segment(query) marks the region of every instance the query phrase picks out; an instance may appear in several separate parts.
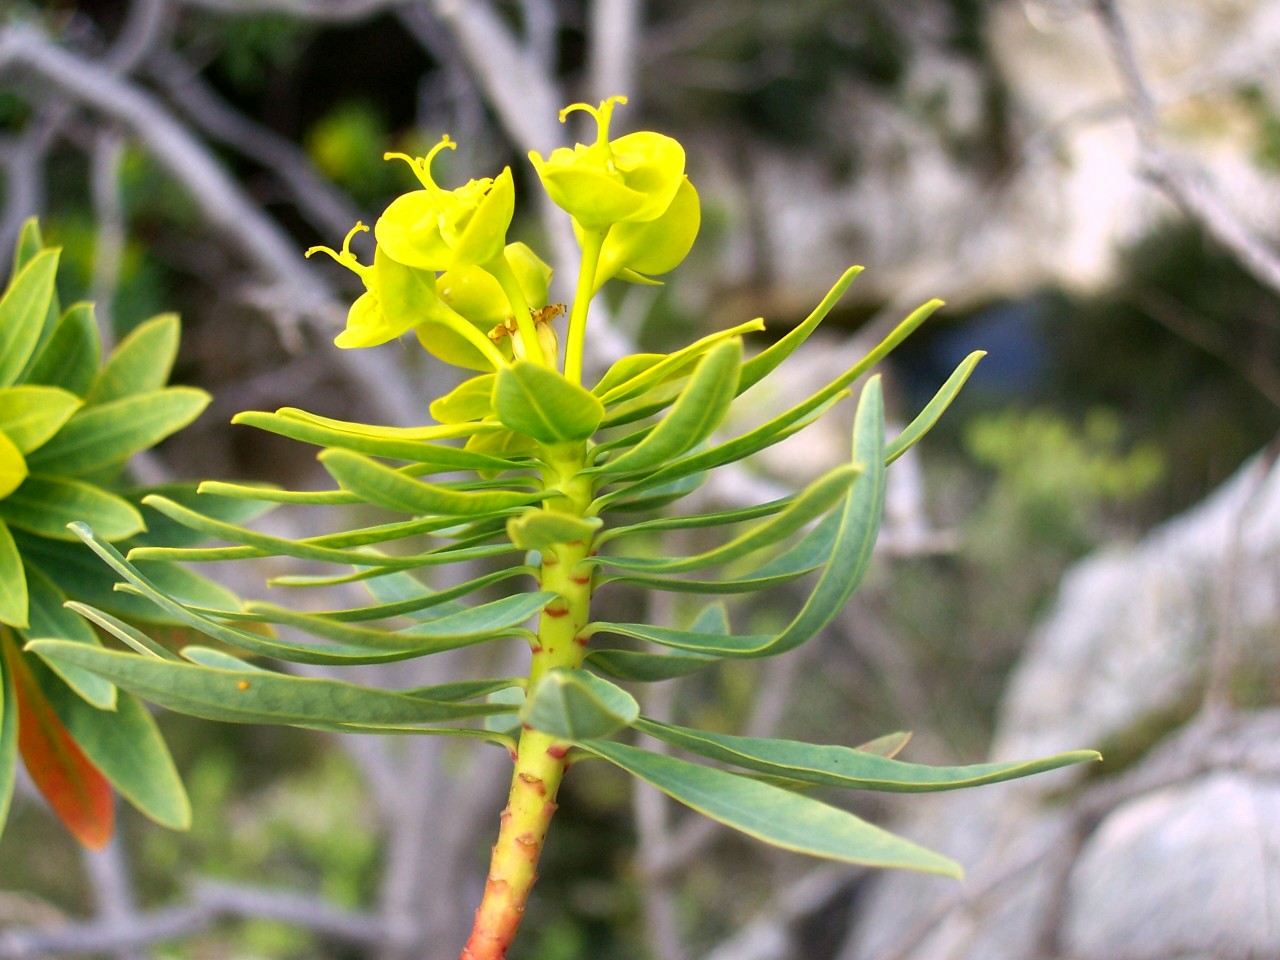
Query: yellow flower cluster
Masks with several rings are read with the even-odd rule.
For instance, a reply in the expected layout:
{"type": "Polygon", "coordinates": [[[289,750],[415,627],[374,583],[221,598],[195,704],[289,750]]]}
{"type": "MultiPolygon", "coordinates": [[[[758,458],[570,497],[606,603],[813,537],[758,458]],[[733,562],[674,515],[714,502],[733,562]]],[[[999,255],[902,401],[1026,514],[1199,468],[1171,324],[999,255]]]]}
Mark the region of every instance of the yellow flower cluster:
{"type": "MultiPolygon", "coordinates": [[[[552,269],[522,242],[506,242],[516,203],[511,169],[447,190],[436,184],[431,165],[441,150],[457,148],[447,135],[423,158],[391,152],[384,158],[406,162],[422,187],[395,198],[374,225],[376,247],[373,264],[361,264],[350,248],[353,236],[370,228],[358,222],[338,250],[318,245],[306,253],[324,252],[360,276],[367,291],[351,306],[345,330],[335,339],[339,347],[367,347],[390,341],[412,330],[426,349],[449,364],[486,371],[523,357],[556,367],[558,346],[545,305],[552,269]]],[[[644,283],[676,266],[688,254],[701,219],[697,194],[684,172],[685,152],[677,140],[649,131],[608,139],[612,111],[626,99],[614,96],[597,107],[575,103],[561,112],[561,120],[576,109],[590,113],[597,121],[597,138],[592,144],[556,149],[544,160],[536,151],[529,156],[550,199],[570,214],[584,254],[574,315],[585,321],[586,302],[611,278],[644,283]]]]}

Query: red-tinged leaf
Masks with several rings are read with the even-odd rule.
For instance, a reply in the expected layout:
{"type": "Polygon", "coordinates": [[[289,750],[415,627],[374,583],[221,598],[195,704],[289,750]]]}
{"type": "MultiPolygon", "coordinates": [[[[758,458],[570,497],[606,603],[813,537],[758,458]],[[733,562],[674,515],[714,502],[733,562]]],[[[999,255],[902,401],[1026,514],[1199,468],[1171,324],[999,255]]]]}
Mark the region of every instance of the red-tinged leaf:
{"type": "Polygon", "coordinates": [[[57,718],[12,639],[1,641],[17,701],[18,731],[18,748],[29,774],[56,814],[79,841],[90,848],[102,848],[112,836],[114,821],[113,802],[109,783],[89,761],[57,718]]]}

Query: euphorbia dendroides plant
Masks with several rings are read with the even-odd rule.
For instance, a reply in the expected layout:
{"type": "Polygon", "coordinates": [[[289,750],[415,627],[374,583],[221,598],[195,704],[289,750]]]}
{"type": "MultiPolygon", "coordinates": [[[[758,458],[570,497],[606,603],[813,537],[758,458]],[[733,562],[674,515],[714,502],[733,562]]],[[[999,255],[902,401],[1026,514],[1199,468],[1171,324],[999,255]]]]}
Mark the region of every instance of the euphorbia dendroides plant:
{"type": "Polygon", "coordinates": [[[597,122],[595,142],[530,158],[543,186],[572,221],[582,253],[560,358],[557,307],[546,303],[550,269],[527,245],[507,242],[515,200],[511,170],[449,190],[435,182],[431,161],[452,142],[446,137],[424,158],[388,155],[409,165],[421,186],[393,201],[376,223],[373,263],[363,265],[349,247],[358,223],[340,250],[318,248],[360,275],[367,291],[353,304],[338,346],[367,348],[412,331],[431,354],[478,373],[429,405],[436,424],[406,429],[331,420],[294,409],[240,414],[236,421],[324,447],[319,458],[339,488],[315,493],[217,482],[201,486],[210,497],[286,503],[372,504],[399,516],[387,523],[292,541],[255,532],[158,495],[146,502],[169,518],[233,547],[133,549],[127,559],[85,525],[77,532],[135,591],[206,636],[254,657],[333,666],[399,661],[484,642],[523,640],[531,652],[528,675],[394,691],[280,673],[218,649],[187,647],[179,655],[105,618],[99,621],[136,653],[46,640],[28,646],[51,664],[88,670],[171,709],[227,721],[276,723],[357,733],[412,732],[487,740],[507,748],[515,766],[482,901],[462,958],[503,958],[518,928],[565,769],[574,760],[601,758],[730,827],[793,851],[860,864],[957,875],[958,865],[809,795],[817,787],[910,791],[951,789],[1013,778],[1094,757],[1083,751],[1030,762],[935,768],[894,761],[901,737],[854,748],[739,737],[694,730],[642,716],[634,698],[615,682],[659,682],[712,667],[717,661],[782,655],[816,636],[836,616],[867,570],[880,521],[886,467],[929,429],[978,361],[969,357],[912,424],[886,443],[880,381],[869,378],[857,398],[850,460],[782,500],[711,513],[633,518],[681,500],[709,471],[744,460],[814,422],[848,394],[848,388],[939,306],[931,301],[912,314],[866,358],[805,400],[739,436],[717,435],[737,397],[777,369],[812,332],[859,271],[849,270],[807,320],[748,359],[742,337],[764,327],[759,319],[713,334],[672,353],[628,355],[592,384],[583,383],[589,304],[610,279],[648,284],[684,259],[699,228],[699,204],[679,142],[651,131],[610,138],[614,97],[595,107],[576,103],[597,122]],[[362,581],[373,598],[367,606],[315,613],[259,602],[222,610],[177,602],[135,564],[145,561],[215,561],[270,556],[340,564],[334,576],[283,578],[296,586],[362,581]],[[790,621],[775,634],[732,633],[724,607],[714,602],[684,628],[593,619],[593,599],[618,583],[650,590],[732,596],[790,584],[808,575],[814,580],[790,621]],[[693,556],[655,556],[631,546],[665,529],[729,530],[719,545],[693,556]],[[467,561],[485,561],[482,575],[436,590],[418,575],[467,561]],[[716,763],[710,766],[631,744],[632,731],[716,763]],[[263,623],[303,629],[314,641],[276,638],[263,623]],[[718,578],[690,579],[688,573],[718,569],[718,578]]]}

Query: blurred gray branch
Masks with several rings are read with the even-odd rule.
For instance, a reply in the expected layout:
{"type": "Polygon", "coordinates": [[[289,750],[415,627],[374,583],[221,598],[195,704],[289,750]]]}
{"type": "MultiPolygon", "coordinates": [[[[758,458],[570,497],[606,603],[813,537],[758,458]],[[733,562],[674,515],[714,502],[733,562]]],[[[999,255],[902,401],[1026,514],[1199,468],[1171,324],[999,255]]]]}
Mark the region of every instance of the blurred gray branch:
{"type": "Polygon", "coordinates": [[[1207,173],[1187,158],[1169,149],[1162,143],[1156,100],[1151,91],[1134,48],[1127,24],[1116,0],[1092,0],[1094,11],[1103,28],[1111,57],[1125,89],[1131,119],[1139,141],[1141,173],[1160,189],[1189,216],[1198,222],[1258,280],[1280,295],[1280,254],[1252,231],[1239,215],[1227,206],[1207,173]]]}

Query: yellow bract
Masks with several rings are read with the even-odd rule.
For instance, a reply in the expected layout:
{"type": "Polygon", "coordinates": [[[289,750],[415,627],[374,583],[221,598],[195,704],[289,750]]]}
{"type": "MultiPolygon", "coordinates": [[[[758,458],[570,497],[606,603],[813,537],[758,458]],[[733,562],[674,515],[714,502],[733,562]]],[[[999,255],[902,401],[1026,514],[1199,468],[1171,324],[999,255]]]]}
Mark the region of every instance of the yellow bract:
{"type": "Polygon", "coordinates": [[[474,179],[454,190],[444,190],[435,183],[430,170],[433,159],[443,148],[455,149],[457,145],[446,136],[423,158],[412,158],[404,154],[388,153],[386,159],[399,159],[409,163],[424,189],[402,195],[390,204],[376,223],[375,234],[379,246],[395,261],[418,269],[442,271],[459,266],[480,265],[491,261],[502,253],[514,210],[514,186],[510,169],[506,168],[495,178],[474,179]]]}
{"type": "Polygon", "coordinates": [[[535,151],[528,155],[551,199],[570,214],[581,227],[590,230],[604,229],[615,223],[650,221],[662,215],[670,205],[684,177],[685,155],[683,147],[674,139],[654,132],[640,132],[609,140],[609,126],[614,105],[626,103],[625,97],[611,97],[596,107],[580,103],[565,108],[560,115],[562,122],[570,112],[580,110],[590,113],[597,121],[597,139],[593,144],[555,149],[546,160],[535,151]]]}

